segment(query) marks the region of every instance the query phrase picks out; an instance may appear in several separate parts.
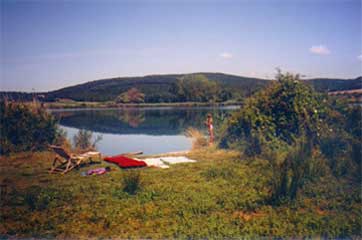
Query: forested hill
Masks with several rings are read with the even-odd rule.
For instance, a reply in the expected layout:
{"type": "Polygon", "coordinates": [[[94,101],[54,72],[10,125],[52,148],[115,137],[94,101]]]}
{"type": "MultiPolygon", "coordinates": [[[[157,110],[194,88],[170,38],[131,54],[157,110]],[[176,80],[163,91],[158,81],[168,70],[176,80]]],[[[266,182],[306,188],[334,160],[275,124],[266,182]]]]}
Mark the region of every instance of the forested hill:
{"type": "MultiPolygon", "coordinates": [[[[58,98],[66,98],[81,101],[107,101],[114,100],[117,96],[131,88],[136,88],[145,95],[144,102],[176,102],[180,101],[177,91],[177,80],[185,76],[184,74],[174,74],[172,75],[152,75],[141,77],[127,77],[98,80],[65,88],[50,92],[46,94],[48,100],[54,100],[58,98]]],[[[227,98],[234,98],[232,99],[242,98],[251,94],[266,85],[270,81],[263,79],[251,78],[219,73],[196,73],[192,75],[202,75],[211,81],[215,81],[220,84],[218,87],[230,93],[227,98]]],[[[202,86],[198,86],[202,89],[202,86]]]]}
{"type": "MultiPolygon", "coordinates": [[[[171,102],[196,101],[209,101],[211,96],[218,95],[213,101],[241,100],[267,85],[272,81],[264,79],[252,78],[220,73],[195,73],[191,75],[187,74],[153,75],[138,77],[123,77],[98,80],[76,85],[45,93],[36,93],[44,95],[46,101],[54,101],[58,99],[69,99],[77,101],[113,101],[121,94],[126,92],[132,88],[136,88],[142,95],[142,101],[148,103],[171,102]],[[180,79],[189,78],[191,83],[187,84],[180,82],[180,79]],[[185,92],[189,91],[188,96],[185,92]],[[198,76],[195,78],[190,76],[198,76]]],[[[316,90],[324,92],[357,89],[362,89],[362,76],[355,79],[326,79],[320,78],[316,79],[304,80],[309,84],[313,85],[316,90]]],[[[7,96],[13,99],[19,99],[28,100],[34,94],[14,92],[0,92],[0,97],[7,96]]]]}
{"type": "Polygon", "coordinates": [[[307,80],[306,81],[311,84],[312,84],[315,89],[315,90],[323,92],[340,91],[345,90],[362,89],[362,76],[361,76],[354,79],[339,79],[319,78],[307,80]]]}

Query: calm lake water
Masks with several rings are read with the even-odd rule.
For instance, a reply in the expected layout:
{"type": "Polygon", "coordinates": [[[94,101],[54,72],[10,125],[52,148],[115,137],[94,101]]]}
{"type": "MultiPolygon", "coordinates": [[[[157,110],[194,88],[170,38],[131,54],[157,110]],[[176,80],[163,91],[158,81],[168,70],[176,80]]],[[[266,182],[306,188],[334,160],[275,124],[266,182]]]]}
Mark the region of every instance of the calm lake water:
{"type": "Polygon", "coordinates": [[[127,152],[141,151],[145,154],[154,154],[177,151],[188,150],[191,148],[191,140],[184,135],[186,128],[193,127],[207,133],[206,127],[203,123],[206,119],[208,113],[212,113],[216,131],[220,126],[222,121],[229,115],[239,107],[236,106],[214,108],[208,107],[186,108],[170,108],[166,107],[158,108],[139,108],[117,109],[90,109],[52,110],[52,113],[59,119],[61,128],[67,130],[67,137],[72,140],[74,135],[81,129],[85,129],[94,132],[94,136],[102,135],[102,139],[97,145],[98,150],[107,155],[114,155],[127,152]]]}

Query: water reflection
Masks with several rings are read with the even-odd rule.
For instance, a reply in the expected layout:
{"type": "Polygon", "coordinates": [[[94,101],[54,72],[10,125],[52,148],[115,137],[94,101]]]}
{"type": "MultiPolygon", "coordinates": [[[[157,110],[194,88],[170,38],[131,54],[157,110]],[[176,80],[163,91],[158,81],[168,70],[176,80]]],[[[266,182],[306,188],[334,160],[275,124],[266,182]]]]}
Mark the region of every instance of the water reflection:
{"type": "Polygon", "coordinates": [[[102,141],[98,145],[101,152],[110,155],[133,151],[142,151],[146,154],[153,154],[172,151],[188,150],[191,146],[191,141],[184,136],[185,130],[189,127],[193,127],[207,132],[204,122],[208,113],[213,114],[215,128],[219,128],[221,123],[236,107],[229,107],[227,108],[148,108],[108,109],[85,109],[63,110],[53,110],[52,112],[59,120],[61,126],[67,131],[70,138],[80,129],[86,129],[103,135],[102,141]]]}
{"type": "Polygon", "coordinates": [[[127,110],[123,111],[123,114],[120,114],[119,119],[120,120],[125,123],[134,128],[137,128],[139,125],[145,121],[145,116],[144,111],[140,111],[139,109],[129,109],[131,110],[127,110]]]}
{"type": "Polygon", "coordinates": [[[53,114],[60,120],[60,124],[64,126],[80,129],[85,129],[98,132],[120,134],[137,134],[160,135],[176,135],[183,134],[188,127],[194,127],[198,129],[203,129],[207,113],[212,113],[215,125],[217,128],[220,124],[234,108],[184,108],[182,109],[168,108],[146,109],[133,108],[129,109],[85,110],[61,110],[53,111],[53,114]]]}

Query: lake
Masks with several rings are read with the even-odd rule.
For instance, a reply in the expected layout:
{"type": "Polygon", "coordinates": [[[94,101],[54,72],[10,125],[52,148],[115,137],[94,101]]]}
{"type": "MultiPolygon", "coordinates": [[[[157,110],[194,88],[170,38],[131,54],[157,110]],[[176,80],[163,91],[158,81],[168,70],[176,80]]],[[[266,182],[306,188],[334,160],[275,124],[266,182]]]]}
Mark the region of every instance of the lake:
{"type": "Polygon", "coordinates": [[[145,154],[155,154],[178,151],[189,150],[192,143],[191,139],[185,136],[185,130],[191,127],[201,130],[207,135],[207,129],[204,123],[207,114],[212,113],[216,133],[223,121],[234,111],[240,107],[236,106],[228,106],[226,107],[204,107],[182,108],[163,107],[155,108],[135,108],[113,109],[64,109],[50,110],[59,119],[60,127],[66,130],[68,139],[72,140],[74,135],[81,129],[89,130],[93,132],[93,138],[101,134],[102,140],[97,144],[97,148],[102,154],[109,155],[114,155],[127,152],[141,151],[145,154]]]}

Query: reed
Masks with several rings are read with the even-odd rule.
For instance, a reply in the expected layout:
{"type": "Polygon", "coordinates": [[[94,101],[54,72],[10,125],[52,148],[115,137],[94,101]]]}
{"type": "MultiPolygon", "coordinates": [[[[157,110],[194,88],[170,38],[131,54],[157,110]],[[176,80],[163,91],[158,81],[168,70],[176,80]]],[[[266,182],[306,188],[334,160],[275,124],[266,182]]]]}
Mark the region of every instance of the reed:
{"type": "Polygon", "coordinates": [[[194,150],[206,147],[208,146],[208,141],[204,134],[200,131],[194,128],[190,127],[191,128],[186,129],[185,134],[186,137],[192,138],[192,150],[194,150]]]}

